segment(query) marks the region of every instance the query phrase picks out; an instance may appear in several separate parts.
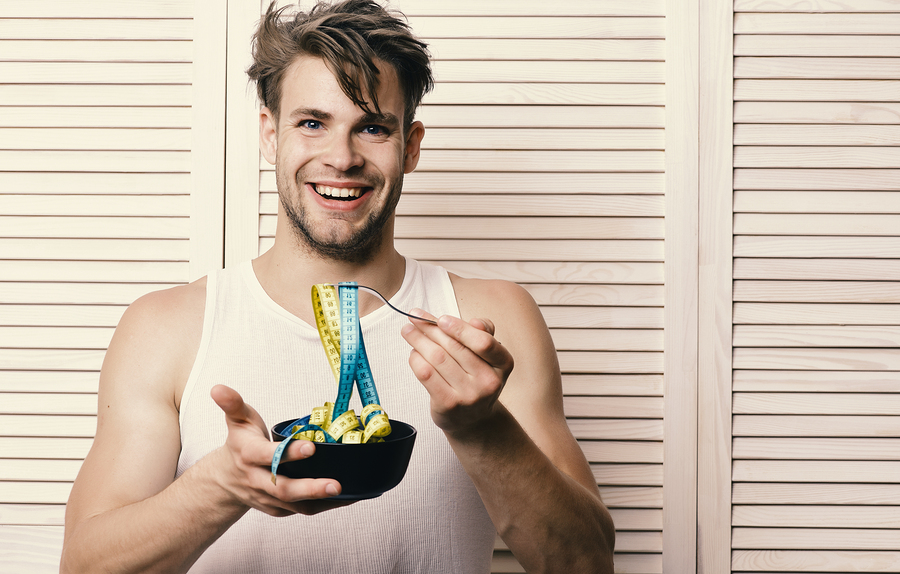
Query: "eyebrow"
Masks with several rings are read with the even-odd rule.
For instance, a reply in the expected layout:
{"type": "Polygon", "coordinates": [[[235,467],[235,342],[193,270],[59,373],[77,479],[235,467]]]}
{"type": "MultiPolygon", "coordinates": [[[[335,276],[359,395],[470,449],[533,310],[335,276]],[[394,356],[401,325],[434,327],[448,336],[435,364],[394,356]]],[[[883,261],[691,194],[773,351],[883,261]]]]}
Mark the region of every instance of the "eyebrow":
{"type": "MultiPolygon", "coordinates": [[[[359,118],[358,123],[367,125],[370,124],[383,124],[392,128],[397,128],[400,124],[400,120],[396,115],[389,113],[382,113],[368,112],[359,118]]],[[[315,108],[299,108],[292,111],[289,116],[292,121],[300,117],[308,116],[321,121],[333,120],[333,116],[329,113],[315,108]]]]}

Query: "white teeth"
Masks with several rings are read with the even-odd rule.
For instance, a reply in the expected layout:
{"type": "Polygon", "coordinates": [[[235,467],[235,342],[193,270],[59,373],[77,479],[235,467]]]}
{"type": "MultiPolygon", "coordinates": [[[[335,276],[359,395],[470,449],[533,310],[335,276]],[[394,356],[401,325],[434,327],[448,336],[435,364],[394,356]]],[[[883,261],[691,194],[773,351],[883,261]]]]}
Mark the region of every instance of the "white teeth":
{"type": "Polygon", "coordinates": [[[320,195],[332,197],[352,197],[356,198],[360,196],[363,188],[339,188],[316,184],[316,190],[320,195]]]}

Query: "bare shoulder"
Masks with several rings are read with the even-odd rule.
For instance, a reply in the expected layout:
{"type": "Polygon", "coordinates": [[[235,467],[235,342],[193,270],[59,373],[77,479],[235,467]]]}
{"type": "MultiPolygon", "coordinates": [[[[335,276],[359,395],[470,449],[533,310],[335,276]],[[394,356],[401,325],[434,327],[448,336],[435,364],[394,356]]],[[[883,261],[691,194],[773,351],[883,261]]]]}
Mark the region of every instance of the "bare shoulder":
{"type": "Polygon", "coordinates": [[[501,323],[515,323],[521,320],[533,320],[536,316],[540,317],[540,312],[532,297],[523,287],[508,281],[464,278],[451,273],[450,277],[457,299],[461,314],[465,319],[476,318],[490,318],[499,328],[501,323]]]}

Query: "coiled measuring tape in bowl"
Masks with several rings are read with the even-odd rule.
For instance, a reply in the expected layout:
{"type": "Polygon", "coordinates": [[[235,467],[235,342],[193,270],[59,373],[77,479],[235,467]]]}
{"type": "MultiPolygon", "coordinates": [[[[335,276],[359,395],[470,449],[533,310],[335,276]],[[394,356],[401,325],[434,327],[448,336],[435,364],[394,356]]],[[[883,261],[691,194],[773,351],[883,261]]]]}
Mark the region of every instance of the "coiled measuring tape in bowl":
{"type": "Polygon", "coordinates": [[[364,443],[379,440],[391,432],[390,423],[380,404],[361,332],[358,308],[358,287],[356,282],[339,283],[337,291],[333,285],[317,284],[312,287],[312,299],[317,329],[329,364],[338,384],[336,402],[312,409],[312,414],[297,420],[285,427],[287,437],[277,447],[272,460],[272,482],[276,482],[276,471],[287,445],[296,438],[320,442],[364,443]],[[363,406],[360,418],[348,406],[353,393],[354,383],[358,389],[363,406]]]}

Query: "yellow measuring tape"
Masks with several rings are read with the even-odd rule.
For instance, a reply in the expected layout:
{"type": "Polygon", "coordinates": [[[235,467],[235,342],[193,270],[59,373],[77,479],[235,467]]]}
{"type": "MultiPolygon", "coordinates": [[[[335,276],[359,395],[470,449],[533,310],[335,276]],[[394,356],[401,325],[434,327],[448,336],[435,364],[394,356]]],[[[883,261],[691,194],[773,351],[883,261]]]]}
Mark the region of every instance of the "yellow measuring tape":
{"type": "Polygon", "coordinates": [[[283,433],[288,437],[279,444],[272,461],[272,481],[275,482],[277,468],[285,448],[291,440],[300,439],[318,442],[366,443],[380,441],[391,432],[389,419],[380,405],[361,333],[358,309],[358,286],[354,283],[341,283],[336,290],[334,285],[318,284],[312,287],[312,299],[317,329],[330,366],[338,385],[338,395],[334,403],[326,402],[324,406],[313,408],[311,414],[288,425],[283,433]],[[348,405],[353,392],[354,383],[359,390],[364,407],[359,418],[348,405]]]}

